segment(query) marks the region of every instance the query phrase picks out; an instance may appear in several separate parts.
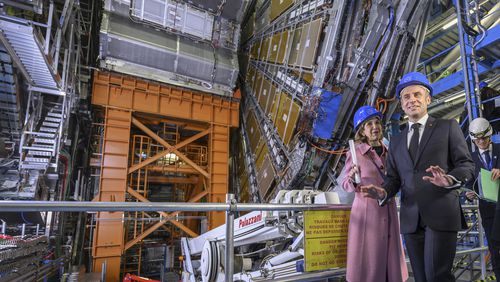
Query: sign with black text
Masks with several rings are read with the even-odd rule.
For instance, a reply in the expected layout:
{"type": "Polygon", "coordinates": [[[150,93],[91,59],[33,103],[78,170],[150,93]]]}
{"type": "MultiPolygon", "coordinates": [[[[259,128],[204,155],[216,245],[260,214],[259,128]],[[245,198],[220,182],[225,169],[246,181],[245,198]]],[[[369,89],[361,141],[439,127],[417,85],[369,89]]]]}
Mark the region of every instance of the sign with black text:
{"type": "Polygon", "coordinates": [[[349,222],[350,211],[340,210],[335,211],[305,211],[304,216],[304,222],[305,244],[304,249],[305,271],[311,271],[324,270],[332,268],[346,267],[347,249],[347,237],[349,222]]]}

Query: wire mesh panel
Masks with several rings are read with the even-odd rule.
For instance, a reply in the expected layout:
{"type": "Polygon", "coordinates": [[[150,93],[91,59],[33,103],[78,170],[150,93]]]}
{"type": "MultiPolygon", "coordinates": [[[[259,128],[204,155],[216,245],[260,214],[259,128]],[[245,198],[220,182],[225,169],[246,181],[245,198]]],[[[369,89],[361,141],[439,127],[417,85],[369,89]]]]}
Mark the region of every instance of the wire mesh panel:
{"type": "Polygon", "coordinates": [[[113,14],[104,14],[101,27],[100,38],[101,66],[116,71],[135,75],[165,82],[186,86],[186,82],[198,85],[205,91],[213,92],[217,94],[232,95],[232,90],[235,85],[238,72],[238,65],[236,53],[226,48],[215,48],[210,44],[204,41],[196,42],[183,36],[152,29],[132,22],[120,16],[113,14]]]}

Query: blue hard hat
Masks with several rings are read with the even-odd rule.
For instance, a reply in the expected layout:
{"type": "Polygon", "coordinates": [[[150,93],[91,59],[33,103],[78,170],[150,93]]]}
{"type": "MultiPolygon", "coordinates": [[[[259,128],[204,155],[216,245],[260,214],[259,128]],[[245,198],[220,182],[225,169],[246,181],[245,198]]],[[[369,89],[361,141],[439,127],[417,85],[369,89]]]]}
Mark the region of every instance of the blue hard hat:
{"type": "Polygon", "coordinates": [[[480,89],[481,89],[488,86],[488,83],[484,81],[482,81],[481,83],[480,81],[479,88],[480,89]]]}
{"type": "Polygon", "coordinates": [[[430,96],[434,95],[433,94],[433,88],[429,81],[425,75],[419,72],[411,72],[404,75],[403,76],[400,81],[396,88],[396,95],[399,99],[400,93],[405,87],[413,85],[420,85],[426,87],[430,92],[430,96]]]}
{"type": "Polygon", "coordinates": [[[377,117],[381,120],[383,116],[381,112],[377,111],[374,107],[366,105],[359,108],[356,112],[354,116],[354,122],[355,130],[357,131],[362,124],[373,117],[377,117]]]}

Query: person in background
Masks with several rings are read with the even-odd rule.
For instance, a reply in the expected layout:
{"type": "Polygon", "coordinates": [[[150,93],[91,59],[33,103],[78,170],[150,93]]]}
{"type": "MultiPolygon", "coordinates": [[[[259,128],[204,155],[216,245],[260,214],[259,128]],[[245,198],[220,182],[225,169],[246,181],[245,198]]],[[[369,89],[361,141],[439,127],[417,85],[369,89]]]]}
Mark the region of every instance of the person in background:
{"type": "MultiPolygon", "coordinates": [[[[482,81],[479,86],[481,95],[481,100],[483,107],[482,113],[484,118],[491,121],[500,118],[500,105],[494,102],[496,101],[500,95],[500,92],[493,88],[489,87],[488,83],[482,81]]],[[[496,122],[492,122],[491,124],[493,131],[497,132],[500,131],[500,122],[497,120],[496,122]]]]}
{"type": "MultiPolygon", "coordinates": [[[[475,164],[475,179],[471,179],[466,185],[467,188],[475,190],[466,192],[467,199],[472,200],[478,198],[477,195],[482,195],[482,187],[480,181],[480,170],[485,169],[492,172],[492,180],[496,180],[500,178],[500,161],[498,160],[500,155],[500,144],[493,144],[490,137],[492,136],[493,132],[491,125],[485,118],[476,118],[469,124],[469,136],[476,146],[477,150],[472,153],[472,157],[475,164]]],[[[497,279],[500,278],[500,241],[492,239],[493,227],[496,220],[500,220],[500,217],[495,217],[497,203],[492,202],[479,198],[479,210],[483,226],[488,244],[488,248],[491,255],[491,261],[493,270],[497,279]]]]}
{"type": "Polygon", "coordinates": [[[365,196],[378,199],[382,207],[401,190],[400,223],[415,280],[419,282],[437,282],[456,281],[451,270],[456,252],[457,232],[467,227],[459,201],[459,188],[473,177],[474,165],[463,135],[458,124],[455,120],[436,119],[429,116],[427,110],[431,100],[433,88],[423,73],[411,72],[404,75],[396,88],[396,94],[399,98],[401,106],[408,118],[408,125],[401,134],[393,137],[390,142],[387,164],[387,179],[383,185],[365,185],[360,188],[365,196]]]}
{"type": "Polygon", "coordinates": [[[376,200],[363,197],[359,189],[360,185],[374,184],[379,186],[384,182],[385,174],[385,162],[387,154],[387,148],[382,144],[383,130],[381,123],[382,114],[370,106],[363,106],[356,112],[354,117],[356,149],[356,154],[358,162],[358,166],[353,165],[352,156],[348,153],[344,169],[342,173],[342,187],[348,192],[355,192],[350,218],[348,235],[347,274],[347,282],[398,282],[407,280],[408,274],[400,235],[396,204],[393,200],[381,209],[376,200]],[[355,173],[359,173],[361,181],[359,185],[355,183],[355,173]]]}
{"type": "MultiPolygon", "coordinates": [[[[488,83],[482,81],[479,85],[480,93],[482,108],[482,117],[486,119],[491,121],[496,119],[496,122],[492,122],[491,125],[494,132],[500,132],[500,121],[497,120],[500,115],[500,104],[494,103],[500,95],[499,91],[489,87],[488,83]]],[[[468,117],[468,112],[466,107],[467,103],[464,103],[464,110],[459,120],[459,124],[463,125],[462,128],[464,135],[468,135],[469,122],[468,117]]]]}

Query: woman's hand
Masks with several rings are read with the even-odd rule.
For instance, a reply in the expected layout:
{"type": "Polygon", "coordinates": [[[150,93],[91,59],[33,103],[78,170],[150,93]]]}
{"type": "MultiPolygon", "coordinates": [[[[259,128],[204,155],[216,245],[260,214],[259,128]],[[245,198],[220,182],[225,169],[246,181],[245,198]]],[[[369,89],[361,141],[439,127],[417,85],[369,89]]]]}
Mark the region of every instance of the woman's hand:
{"type": "Polygon", "coordinates": [[[359,171],[359,170],[357,166],[355,165],[353,165],[349,171],[348,174],[348,176],[354,183],[355,179],[355,174],[360,172],[359,171]]]}
{"type": "Polygon", "coordinates": [[[381,200],[387,197],[387,193],[385,189],[381,188],[381,187],[370,184],[371,185],[362,186],[360,187],[360,191],[361,191],[364,197],[371,198],[378,200],[381,200]]]}

